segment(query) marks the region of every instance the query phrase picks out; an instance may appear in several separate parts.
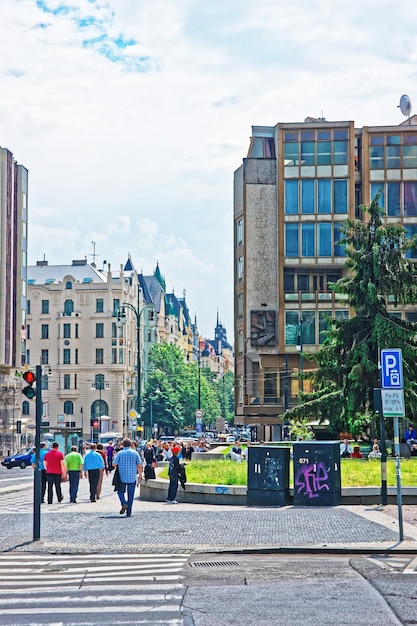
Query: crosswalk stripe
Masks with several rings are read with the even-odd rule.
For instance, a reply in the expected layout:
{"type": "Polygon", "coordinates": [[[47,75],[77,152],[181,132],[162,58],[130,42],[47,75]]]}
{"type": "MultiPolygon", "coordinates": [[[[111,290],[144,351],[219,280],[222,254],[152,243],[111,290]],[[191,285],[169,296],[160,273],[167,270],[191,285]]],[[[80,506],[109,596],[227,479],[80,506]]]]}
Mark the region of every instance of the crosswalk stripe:
{"type": "MultiPolygon", "coordinates": [[[[141,608],[136,604],[132,604],[129,606],[125,604],[122,608],[117,606],[106,606],[105,611],[107,613],[129,613],[137,611],[141,608]]],[[[152,611],[163,612],[170,612],[178,610],[178,604],[165,604],[157,607],[150,607],[146,609],[148,613],[152,613],[152,611]]],[[[1,608],[1,615],[27,615],[31,612],[26,608],[7,609],[1,608]]],[[[63,608],[59,607],[52,607],[50,608],[42,606],[35,609],[36,613],[40,610],[44,613],[52,614],[61,613],[63,608]]],[[[78,613],[76,614],[85,613],[87,607],[78,607],[71,607],[68,609],[71,614],[78,613]]]]}
{"type": "Polygon", "coordinates": [[[181,572],[190,554],[143,554],[133,555],[117,554],[59,555],[28,553],[2,553],[0,557],[0,625],[7,624],[29,623],[33,626],[81,624],[87,626],[97,623],[97,612],[100,612],[101,624],[116,626],[130,624],[155,626],[159,624],[178,626],[182,624],[181,609],[184,587],[180,584],[181,572]]]}

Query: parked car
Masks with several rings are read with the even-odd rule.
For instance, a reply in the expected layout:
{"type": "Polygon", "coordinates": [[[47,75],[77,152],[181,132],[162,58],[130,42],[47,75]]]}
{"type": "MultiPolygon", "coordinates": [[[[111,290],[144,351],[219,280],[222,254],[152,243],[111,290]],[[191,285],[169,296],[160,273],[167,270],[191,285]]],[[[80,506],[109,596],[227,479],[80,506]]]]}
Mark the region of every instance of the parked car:
{"type": "Polygon", "coordinates": [[[35,448],[24,448],[15,454],[5,457],[1,462],[2,465],[8,469],[11,469],[15,467],[21,467],[19,468],[24,469],[31,464],[31,458],[35,448]]]}

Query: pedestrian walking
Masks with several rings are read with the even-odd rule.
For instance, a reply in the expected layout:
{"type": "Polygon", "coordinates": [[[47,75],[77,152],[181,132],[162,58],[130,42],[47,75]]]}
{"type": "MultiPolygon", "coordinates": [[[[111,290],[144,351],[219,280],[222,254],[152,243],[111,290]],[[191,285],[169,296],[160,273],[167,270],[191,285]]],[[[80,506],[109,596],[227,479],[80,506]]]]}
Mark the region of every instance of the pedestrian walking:
{"type": "Polygon", "coordinates": [[[157,462],[156,461],[155,451],[150,441],[147,441],[145,449],[143,453],[144,460],[146,465],[151,465],[157,462]]]}
{"type": "Polygon", "coordinates": [[[101,495],[102,485],[104,473],[108,476],[107,460],[106,455],[103,444],[99,443],[98,443],[96,447],[98,453],[102,456],[104,464],[104,471],[99,473],[99,478],[97,486],[96,497],[98,499],[99,499],[101,495]]]}
{"type": "Polygon", "coordinates": [[[172,456],[169,462],[169,467],[168,474],[170,479],[168,492],[167,499],[167,503],[172,504],[177,504],[176,495],[177,495],[179,474],[180,472],[180,463],[178,457],[180,450],[179,446],[174,446],[172,449],[172,456]]]}
{"type": "Polygon", "coordinates": [[[120,483],[118,487],[118,494],[121,505],[120,515],[126,514],[127,518],[131,516],[137,475],[142,479],[142,464],[141,459],[137,451],[131,447],[131,440],[127,438],[123,440],[123,446],[122,450],[118,452],[113,462],[114,467],[118,469],[120,479],[120,483]],[[127,501],[125,495],[127,490],[127,501]]]}
{"type": "MultiPolygon", "coordinates": [[[[48,451],[46,446],[46,442],[40,442],[39,461],[39,465],[41,472],[41,493],[42,491],[41,503],[44,503],[45,496],[47,484],[46,470],[45,468],[44,459],[48,451]]],[[[31,461],[32,467],[36,470],[36,451],[32,454],[31,461]]]]}
{"type": "Polygon", "coordinates": [[[97,487],[99,480],[100,472],[104,473],[104,461],[101,455],[96,451],[96,444],[90,444],[90,449],[84,458],[84,476],[89,478],[90,496],[90,502],[96,502],[97,487]]]}
{"type": "Polygon", "coordinates": [[[106,452],[107,460],[107,468],[108,472],[112,472],[113,468],[113,462],[114,454],[115,450],[112,441],[110,441],[107,446],[106,452]]]}
{"type": "Polygon", "coordinates": [[[78,451],[76,446],[72,446],[70,453],[66,455],[65,460],[65,464],[69,480],[69,487],[70,503],[76,503],[76,499],[78,494],[79,481],[83,476],[83,459],[81,455],[78,451]]]}
{"type": "Polygon", "coordinates": [[[63,453],[59,449],[59,442],[53,441],[51,450],[48,451],[44,458],[44,462],[48,486],[48,504],[52,504],[53,500],[53,488],[55,485],[55,490],[58,502],[62,502],[63,499],[61,487],[61,482],[62,478],[66,479],[66,470],[63,453]]]}

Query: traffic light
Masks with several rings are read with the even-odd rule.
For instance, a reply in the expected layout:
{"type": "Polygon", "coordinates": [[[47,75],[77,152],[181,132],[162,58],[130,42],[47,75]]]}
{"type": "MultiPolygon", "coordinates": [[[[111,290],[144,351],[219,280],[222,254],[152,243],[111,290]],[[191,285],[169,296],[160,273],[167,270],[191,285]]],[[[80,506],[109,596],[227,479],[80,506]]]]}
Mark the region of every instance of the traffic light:
{"type": "Polygon", "coordinates": [[[29,399],[33,399],[36,395],[36,390],[33,386],[36,381],[36,376],[32,371],[28,370],[23,374],[23,378],[27,385],[22,389],[22,393],[29,399]]]}

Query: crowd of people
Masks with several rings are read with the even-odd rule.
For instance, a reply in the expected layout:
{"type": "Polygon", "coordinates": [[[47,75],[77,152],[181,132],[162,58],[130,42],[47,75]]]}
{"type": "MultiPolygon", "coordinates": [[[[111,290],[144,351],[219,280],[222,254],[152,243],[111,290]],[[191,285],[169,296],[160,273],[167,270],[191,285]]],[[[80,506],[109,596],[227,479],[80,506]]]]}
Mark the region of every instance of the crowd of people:
{"type": "MultiPolygon", "coordinates": [[[[406,446],[405,450],[408,451],[408,456],[417,456],[417,433],[413,425],[409,425],[400,443],[406,446]]],[[[340,444],[340,456],[343,458],[364,458],[359,445],[355,445],[352,447],[348,439],[346,437],[340,444]]],[[[368,459],[379,459],[383,455],[377,438],[375,438],[372,443],[370,452],[366,455],[368,459]]]]}
{"type": "MultiPolygon", "coordinates": [[[[49,504],[53,504],[54,492],[58,503],[63,502],[62,483],[69,481],[69,503],[77,503],[79,481],[85,477],[89,482],[89,496],[91,503],[100,499],[104,474],[108,476],[114,471],[112,482],[119,497],[121,505],[120,514],[131,516],[135,488],[143,478],[147,479],[156,477],[154,469],[160,461],[169,462],[169,486],[167,496],[167,504],[177,504],[176,497],[179,481],[185,486],[185,461],[190,461],[194,452],[204,452],[211,448],[208,442],[202,437],[196,442],[176,440],[165,442],[158,440],[149,441],[124,439],[106,444],[82,442],[80,446],[72,446],[70,452],[65,455],[59,449],[59,443],[55,440],[49,450],[45,442],[40,443],[39,458],[39,468],[41,472],[41,502],[45,504],[45,495],[49,504]]],[[[31,457],[32,466],[36,468],[36,452],[31,457]]]]}

